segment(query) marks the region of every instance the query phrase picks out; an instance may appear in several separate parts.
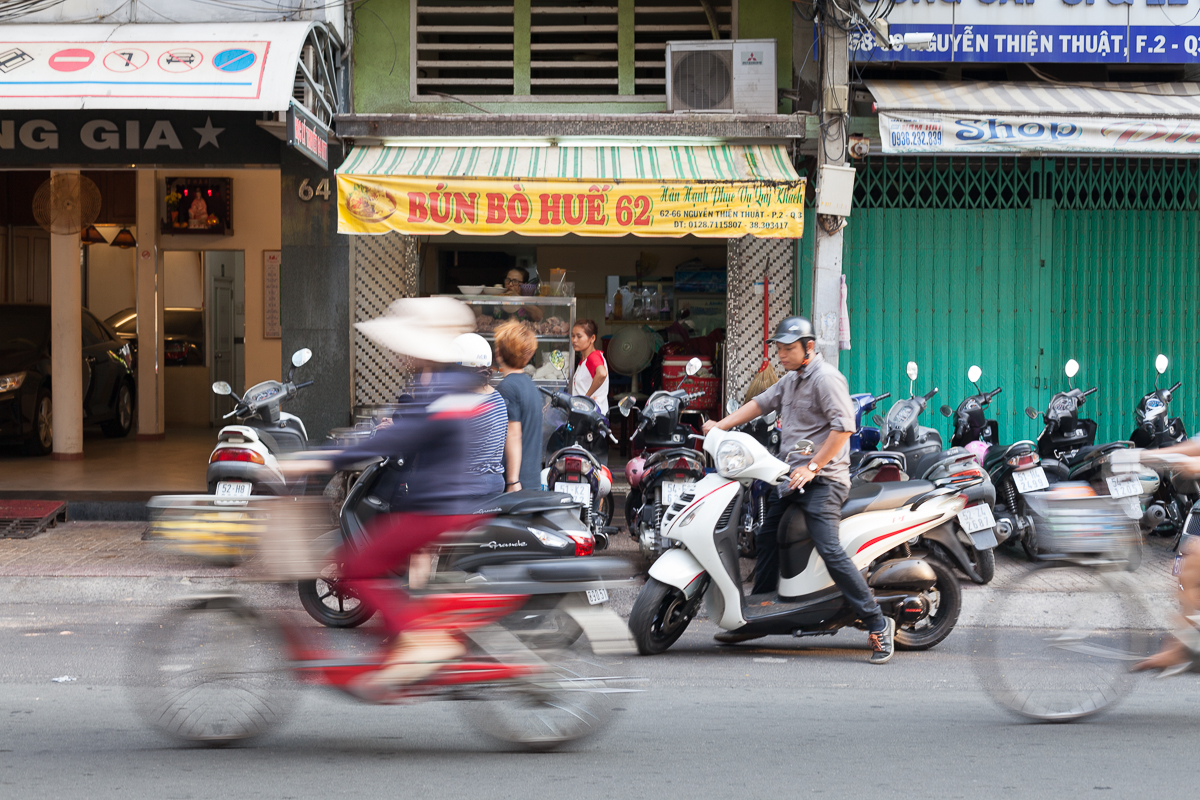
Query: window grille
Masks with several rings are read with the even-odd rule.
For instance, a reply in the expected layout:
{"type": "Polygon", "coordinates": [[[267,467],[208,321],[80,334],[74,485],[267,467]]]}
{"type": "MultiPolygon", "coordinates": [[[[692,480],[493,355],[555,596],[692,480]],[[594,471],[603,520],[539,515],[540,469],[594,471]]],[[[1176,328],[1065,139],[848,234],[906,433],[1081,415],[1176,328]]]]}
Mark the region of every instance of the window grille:
{"type": "MultiPolygon", "coordinates": [[[[711,39],[713,30],[703,5],[697,0],[652,0],[645,4],[630,4],[632,12],[617,0],[530,0],[527,16],[513,6],[463,0],[412,0],[412,64],[414,97],[434,99],[448,95],[461,99],[546,98],[581,101],[625,98],[659,102],[665,101],[665,43],[670,40],[711,39]]],[[[721,39],[733,36],[732,4],[710,4],[721,39]]]]}

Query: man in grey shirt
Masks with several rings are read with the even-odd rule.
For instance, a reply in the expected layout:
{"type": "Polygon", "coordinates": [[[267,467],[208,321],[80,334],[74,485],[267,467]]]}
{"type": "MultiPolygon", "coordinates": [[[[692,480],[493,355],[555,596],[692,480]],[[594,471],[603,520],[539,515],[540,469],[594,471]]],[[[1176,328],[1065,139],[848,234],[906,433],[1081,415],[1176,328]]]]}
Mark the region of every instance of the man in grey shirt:
{"type": "MultiPolygon", "coordinates": [[[[873,650],[870,663],[887,663],[894,650],[895,620],[883,616],[872,592],[840,542],[841,509],[849,491],[849,439],[855,428],[855,416],[845,377],[826,361],[816,347],[812,324],[804,317],[791,317],[781,322],[771,340],[777,344],[777,355],[787,372],[777,383],[720,421],[704,423],[705,434],[715,427],[727,431],[773,411],[781,420],[781,445],[792,471],[788,484],[769,494],[764,523],[756,538],[757,558],[753,595],[774,594],[779,582],[779,544],[791,531],[779,528],[785,512],[795,505],[804,515],[808,534],[845,600],[867,627],[873,650]],[[812,440],[816,453],[806,456],[793,449],[799,439],[812,440]]],[[[720,642],[731,643],[758,637],[727,632],[716,637],[720,642]]]]}

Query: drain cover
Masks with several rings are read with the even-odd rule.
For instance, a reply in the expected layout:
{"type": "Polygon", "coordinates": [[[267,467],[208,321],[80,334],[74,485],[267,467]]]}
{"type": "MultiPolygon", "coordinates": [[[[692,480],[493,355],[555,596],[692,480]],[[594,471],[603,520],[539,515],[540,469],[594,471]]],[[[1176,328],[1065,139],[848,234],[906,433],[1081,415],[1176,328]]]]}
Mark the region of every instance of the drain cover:
{"type": "Polygon", "coordinates": [[[31,500],[0,500],[0,538],[31,538],[56,523],[66,519],[66,503],[61,501],[31,500]]]}

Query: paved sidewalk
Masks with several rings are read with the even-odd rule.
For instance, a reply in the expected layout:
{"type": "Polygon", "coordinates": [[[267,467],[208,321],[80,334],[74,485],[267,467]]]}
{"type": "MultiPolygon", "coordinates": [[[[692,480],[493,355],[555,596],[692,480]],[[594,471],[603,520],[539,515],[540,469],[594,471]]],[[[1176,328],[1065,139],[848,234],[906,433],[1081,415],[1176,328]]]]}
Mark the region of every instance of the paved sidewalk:
{"type": "Polygon", "coordinates": [[[143,522],[69,522],[52,528],[30,539],[0,539],[0,577],[136,577],[181,576],[214,577],[230,575],[230,570],[205,566],[194,560],[175,556],[164,551],[157,543],[141,540],[148,524],[143,522]]]}

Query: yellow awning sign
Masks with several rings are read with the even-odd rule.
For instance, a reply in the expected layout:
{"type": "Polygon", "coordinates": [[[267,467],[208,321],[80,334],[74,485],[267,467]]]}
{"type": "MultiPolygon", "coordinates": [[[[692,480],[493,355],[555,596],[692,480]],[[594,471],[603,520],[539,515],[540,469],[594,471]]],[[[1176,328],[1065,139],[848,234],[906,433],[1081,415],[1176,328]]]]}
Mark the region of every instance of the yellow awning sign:
{"type": "Polygon", "coordinates": [[[438,235],[452,232],[474,235],[499,235],[511,232],[533,236],[556,236],[571,233],[589,236],[679,237],[687,235],[730,239],[748,234],[768,238],[801,238],[803,227],[805,180],[779,181],[677,181],[545,179],[527,180],[338,174],[339,233],[376,235],[393,231],[411,235],[438,235]]]}

